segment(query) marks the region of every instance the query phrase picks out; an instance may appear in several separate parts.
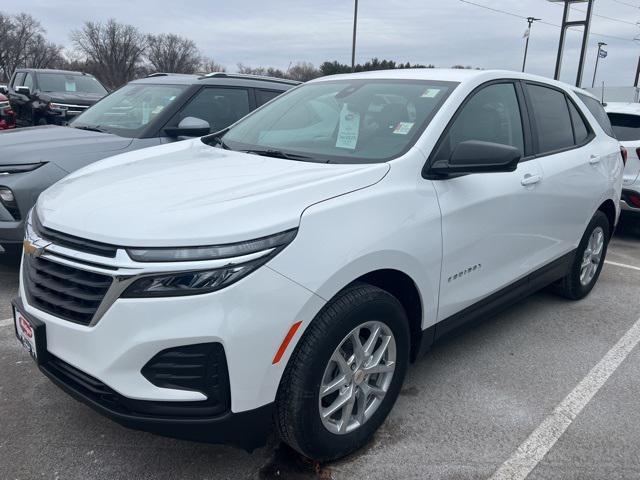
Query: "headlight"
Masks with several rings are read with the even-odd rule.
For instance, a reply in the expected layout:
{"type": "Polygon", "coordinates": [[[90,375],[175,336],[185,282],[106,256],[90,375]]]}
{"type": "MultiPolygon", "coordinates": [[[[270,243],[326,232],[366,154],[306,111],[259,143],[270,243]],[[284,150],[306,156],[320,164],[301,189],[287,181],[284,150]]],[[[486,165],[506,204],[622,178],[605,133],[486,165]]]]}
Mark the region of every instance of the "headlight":
{"type": "Polygon", "coordinates": [[[0,175],[5,175],[12,174],[29,172],[34,170],[44,165],[47,162],[42,162],[38,163],[1,165],[0,166],[0,175]]]}
{"type": "Polygon", "coordinates": [[[246,255],[266,250],[282,248],[291,242],[295,237],[298,229],[293,229],[267,237],[238,243],[214,246],[189,247],[181,248],[130,248],[126,251],[132,259],[141,262],[165,262],[211,260],[230,258],[246,255]]]}
{"type": "Polygon", "coordinates": [[[291,242],[295,237],[297,230],[290,230],[272,236],[246,242],[216,246],[169,249],[164,248],[148,249],[127,249],[128,254],[135,260],[150,262],[209,260],[218,260],[229,259],[229,263],[221,267],[203,270],[186,271],[152,274],[135,280],[125,291],[122,296],[126,298],[139,297],[159,297],[193,295],[213,292],[231,285],[266,263],[291,242]]]}
{"type": "Polygon", "coordinates": [[[68,110],[68,105],[51,102],[51,103],[48,104],[48,106],[51,110],[64,111],[68,110]]]}

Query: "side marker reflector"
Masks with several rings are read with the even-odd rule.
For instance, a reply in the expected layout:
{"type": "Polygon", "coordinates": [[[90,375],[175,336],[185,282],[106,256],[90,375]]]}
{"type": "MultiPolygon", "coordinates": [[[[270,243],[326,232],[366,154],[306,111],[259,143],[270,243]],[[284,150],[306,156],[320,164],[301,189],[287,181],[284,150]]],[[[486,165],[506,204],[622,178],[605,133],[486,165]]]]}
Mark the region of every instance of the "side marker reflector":
{"type": "Polygon", "coordinates": [[[287,334],[281,344],[273,359],[272,364],[276,364],[280,361],[286,350],[289,344],[295,335],[297,331],[302,323],[301,321],[300,321],[293,324],[290,328],[287,334]]]}

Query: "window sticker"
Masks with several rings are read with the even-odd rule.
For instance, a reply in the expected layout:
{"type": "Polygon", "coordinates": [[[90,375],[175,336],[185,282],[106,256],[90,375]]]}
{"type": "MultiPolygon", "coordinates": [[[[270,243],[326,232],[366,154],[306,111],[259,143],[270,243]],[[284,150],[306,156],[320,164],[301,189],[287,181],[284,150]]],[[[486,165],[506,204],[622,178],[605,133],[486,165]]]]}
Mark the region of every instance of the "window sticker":
{"type": "Polygon", "coordinates": [[[441,91],[441,89],[437,88],[428,88],[421,96],[424,98],[434,98],[438,96],[441,91]]]}
{"type": "Polygon", "coordinates": [[[339,127],[335,147],[354,150],[357,146],[360,122],[360,114],[349,110],[347,105],[344,104],[340,116],[339,127]]]}
{"type": "Polygon", "coordinates": [[[72,81],[65,80],[65,91],[68,92],[76,92],[76,85],[75,81],[71,80],[72,81]]]}
{"type": "Polygon", "coordinates": [[[392,133],[402,135],[407,135],[410,131],[414,125],[414,122],[399,122],[394,129],[392,133]]]}

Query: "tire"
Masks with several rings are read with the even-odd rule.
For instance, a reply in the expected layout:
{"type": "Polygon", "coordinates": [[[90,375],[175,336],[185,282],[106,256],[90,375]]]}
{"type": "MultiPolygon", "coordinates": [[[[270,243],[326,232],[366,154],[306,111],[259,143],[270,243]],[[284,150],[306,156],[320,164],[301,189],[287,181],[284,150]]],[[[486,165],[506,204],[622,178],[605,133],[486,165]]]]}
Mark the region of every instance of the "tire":
{"type": "MultiPolygon", "coordinates": [[[[346,456],[365,445],[385,419],[396,401],[402,385],[409,361],[410,337],[408,320],[404,309],[397,299],[388,292],[364,283],[355,283],[342,291],[323,308],[305,332],[291,357],[283,375],[276,398],[274,422],[278,433],[283,441],[305,456],[320,461],[330,461],[346,456]],[[369,337],[363,336],[379,328],[382,333],[375,344],[370,362],[363,365],[375,365],[386,369],[390,368],[391,351],[395,354],[395,366],[390,377],[388,372],[362,377],[359,366],[353,374],[350,387],[344,386],[336,392],[321,397],[320,390],[327,378],[327,373],[334,369],[339,376],[343,370],[334,366],[333,360],[338,347],[354,346],[351,334],[358,328],[362,328],[358,336],[366,348],[369,337]],[[368,417],[349,424],[352,431],[335,432],[345,424],[330,417],[323,419],[320,412],[325,402],[332,403],[332,395],[343,395],[343,391],[355,391],[353,413],[367,412],[368,417]],[[368,396],[363,393],[371,382],[386,384],[386,394],[380,398],[375,395],[368,396]],[[387,359],[378,365],[373,359],[383,344],[383,339],[388,342],[387,359]],[[366,409],[359,408],[362,398],[365,402],[372,401],[366,409]],[[377,408],[372,408],[376,401],[377,408]]],[[[348,352],[342,357],[357,358],[355,353],[348,352]]],[[[336,415],[342,418],[344,411],[340,410],[336,415]]],[[[348,365],[343,365],[349,375],[348,365]]]]}
{"type": "Polygon", "coordinates": [[[39,118],[36,122],[34,119],[34,125],[39,126],[49,125],[46,119],[44,118],[39,118]]]}
{"type": "Polygon", "coordinates": [[[553,290],[558,294],[572,300],[579,300],[587,296],[591,291],[595,285],[601,272],[606,256],[611,230],[607,216],[599,210],[593,217],[586,230],[577,249],[574,261],[568,274],[553,286],[553,290]],[[592,275],[588,275],[584,280],[590,277],[586,284],[581,277],[583,271],[582,266],[589,247],[590,240],[595,231],[601,231],[603,235],[603,240],[601,252],[597,265],[592,262],[595,266],[592,275]]]}

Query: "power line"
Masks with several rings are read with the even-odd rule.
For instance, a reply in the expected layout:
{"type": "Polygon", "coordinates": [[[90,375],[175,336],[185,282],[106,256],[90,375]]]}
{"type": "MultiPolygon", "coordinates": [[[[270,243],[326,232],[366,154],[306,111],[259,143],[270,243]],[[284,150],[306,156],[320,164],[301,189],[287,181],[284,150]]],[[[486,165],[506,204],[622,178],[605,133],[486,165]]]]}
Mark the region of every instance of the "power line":
{"type": "MultiPolygon", "coordinates": [[[[633,22],[616,18],[594,13],[591,14],[595,17],[597,17],[602,18],[607,20],[621,23],[630,25],[637,26],[637,22],[633,22]]],[[[576,11],[578,11],[583,13],[587,13],[587,11],[586,10],[575,7],[572,8],[576,11]]],[[[558,3],[554,3],[554,5],[561,7],[562,5],[558,3]]]]}
{"type": "Polygon", "coordinates": [[[640,9],[640,6],[631,4],[620,0],[611,0],[619,4],[628,6],[633,8],[637,8],[640,9]]]}
{"type": "MultiPolygon", "coordinates": [[[[468,0],[459,0],[460,2],[472,5],[491,11],[499,13],[526,20],[528,17],[521,15],[511,12],[491,7],[468,0]]],[[[621,37],[591,31],[590,34],[596,36],[607,38],[617,39],[618,40],[632,42],[637,41],[633,39],[621,37]]],[[[544,21],[540,21],[538,23],[557,28],[561,28],[560,25],[549,22],[544,21]]],[[[569,30],[580,31],[573,28],[569,28],[569,30]]]]}

